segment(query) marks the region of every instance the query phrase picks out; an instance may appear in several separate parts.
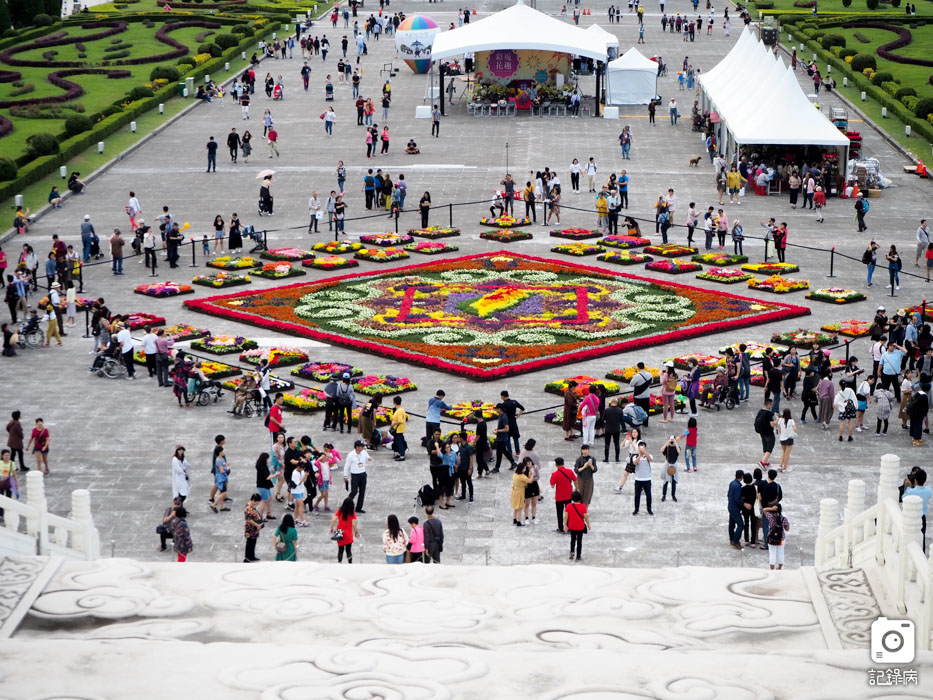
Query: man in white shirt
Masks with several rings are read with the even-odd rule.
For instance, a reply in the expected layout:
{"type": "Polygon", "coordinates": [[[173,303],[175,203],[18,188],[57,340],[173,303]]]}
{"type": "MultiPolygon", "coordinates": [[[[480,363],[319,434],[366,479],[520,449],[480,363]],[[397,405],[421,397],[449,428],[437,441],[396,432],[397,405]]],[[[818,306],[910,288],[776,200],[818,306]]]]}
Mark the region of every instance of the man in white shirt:
{"type": "Polygon", "coordinates": [[[157,337],[150,325],[145,325],[145,334],[142,339],[142,346],[145,357],[147,369],[150,378],[156,376],[157,370],[157,358],[158,352],[156,344],[157,337]]]}
{"type": "Polygon", "coordinates": [[[925,258],[926,251],[931,240],[929,228],[926,219],[922,219],[916,232],[917,250],[916,248],[915,266],[919,267],[919,261],[921,258],[925,258]]]}
{"type": "Polygon", "coordinates": [[[120,343],[123,360],[126,367],[128,377],[135,380],[135,370],[133,360],[133,356],[134,346],[131,332],[128,325],[123,325],[121,329],[116,336],[116,341],[120,343]]]}
{"type": "Polygon", "coordinates": [[[595,180],[597,169],[597,165],[593,157],[590,157],[588,162],[585,167],[585,173],[587,177],[588,187],[588,191],[592,193],[596,193],[595,180]]]}
{"type": "Polygon", "coordinates": [[[319,219],[323,217],[323,213],[322,206],[316,191],[313,191],[308,203],[308,207],[310,219],[308,233],[317,232],[319,219]]]}
{"type": "Polygon", "coordinates": [[[369,454],[364,448],[364,444],[360,439],[354,442],[354,451],[347,455],[344,466],[344,482],[346,487],[349,481],[350,492],[348,496],[352,499],[358,496],[355,511],[357,513],[365,513],[363,508],[367,482],[367,468],[372,460],[369,454]]]}

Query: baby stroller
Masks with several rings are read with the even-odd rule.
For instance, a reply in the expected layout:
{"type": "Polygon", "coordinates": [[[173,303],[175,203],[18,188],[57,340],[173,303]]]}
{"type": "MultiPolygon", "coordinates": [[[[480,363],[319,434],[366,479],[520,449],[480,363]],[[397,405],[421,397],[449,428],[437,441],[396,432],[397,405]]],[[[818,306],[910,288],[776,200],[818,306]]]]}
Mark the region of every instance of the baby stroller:
{"type": "Polygon", "coordinates": [[[266,251],[267,247],[262,235],[262,234],[250,225],[247,225],[242,228],[241,234],[244,239],[248,239],[254,242],[256,244],[248,251],[251,253],[266,251]]]}
{"type": "Polygon", "coordinates": [[[100,238],[95,234],[91,234],[91,244],[89,250],[89,256],[96,260],[102,258],[103,256],[100,246],[100,238]]]}
{"type": "Polygon", "coordinates": [[[282,100],[284,99],[284,89],[281,83],[277,83],[273,89],[272,99],[275,101],[282,100]]]}

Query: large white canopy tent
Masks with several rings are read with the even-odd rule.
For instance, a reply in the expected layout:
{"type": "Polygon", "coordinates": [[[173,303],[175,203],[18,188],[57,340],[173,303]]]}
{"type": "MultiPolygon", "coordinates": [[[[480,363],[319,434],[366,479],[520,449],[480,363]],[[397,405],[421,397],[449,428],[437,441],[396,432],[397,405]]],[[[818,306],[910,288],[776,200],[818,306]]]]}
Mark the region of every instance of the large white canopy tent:
{"type": "MultiPolygon", "coordinates": [[[[606,62],[608,47],[606,39],[566,22],[544,14],[517,0],[516,5],[477,21],[436,35],[432,48],[432,59],[437,61],[469,53],[510,49],[517,51],[526,50],[551,51],[589,58],[599,62],[606,62]]],[[[597,69],[597,98],[600,73],[597,69]]],[[[441,75],[441,94],[443,95],[443,75],[441,75]]],[[[444,108],[444,100],[440,100],[442,112],[444,108]]]]}
{"type": "Polygon", "coordinates": [[[612,105],[647,104],[657,95],[657,86],[658,64],[644,56],[634,48],[630,48],[623,56],[609,63],[607,67],[606,78],[606,103],[612,105]]]}
{"type": "Polygon", "coordinates": [[[727,56],[714,68],[700,77],[706,107],[717,113],[726,133],[720,135],[721,153],[731,161],[740,145],[767,145],[822,146],[842,149],[842,158],[847,158],[849,140],[807,99],[792,69],[787,67],[746,28],[727,56]]]}

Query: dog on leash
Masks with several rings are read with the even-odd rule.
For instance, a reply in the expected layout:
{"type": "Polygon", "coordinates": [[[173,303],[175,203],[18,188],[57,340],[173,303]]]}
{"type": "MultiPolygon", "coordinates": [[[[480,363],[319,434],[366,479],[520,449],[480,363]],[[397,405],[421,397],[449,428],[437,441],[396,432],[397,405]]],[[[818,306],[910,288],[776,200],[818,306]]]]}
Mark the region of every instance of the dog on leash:
{"type": "Polygon", "coordinates": [[[697,157],[689,159],[689,161],[690,167],[698,167],[698,165],[702,158],[702,156],[697,156],[697,157]]]}

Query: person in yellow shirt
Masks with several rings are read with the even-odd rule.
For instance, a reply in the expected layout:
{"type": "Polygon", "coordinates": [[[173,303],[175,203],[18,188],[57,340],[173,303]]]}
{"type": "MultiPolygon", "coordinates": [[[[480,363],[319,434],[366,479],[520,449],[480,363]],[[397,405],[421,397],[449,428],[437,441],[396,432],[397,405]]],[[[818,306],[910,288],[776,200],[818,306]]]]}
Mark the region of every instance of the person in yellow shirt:
{"type": "Polygon", "coordinates": [[[607,194],[605,186],[597,195],[596,201],[597,227],[600,232],[605,232],[608,227],[608,216],[609,208],[607,200],[607,194]]]}
{"type": "MultiPolygon", "coordinates": [[[[12,497],[13,493],[18,493],[18,484],[16,478],[16,465],[12,460],[12,452],[10,448],[6,447],[0,451],[0,495],[8,497],[12,497]]],[[[4,511],[0,507],[0,518],[4,516],[4,511]]]]}
{"type": "Polygon", "coordinates": [[[729,200],[730,204],[742,204],[739,200],[739,193],[740,189],[747,180],[737,170],[734,164],[726,175],[726,183],[729,194],[729,200]]]}
{"type": "Polygon", "coordinates": [[[405,455],[407,448],[407,444],[405,439],[406,425],[409,417],[401,405],[402,399],[399,395],[393,398],[394,409],[391,420],[390,429],[393,436],[393,451],[397,455],[393,458],[397,461],[405,461],[405,455]]]}

